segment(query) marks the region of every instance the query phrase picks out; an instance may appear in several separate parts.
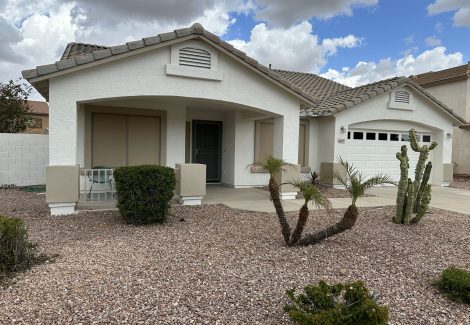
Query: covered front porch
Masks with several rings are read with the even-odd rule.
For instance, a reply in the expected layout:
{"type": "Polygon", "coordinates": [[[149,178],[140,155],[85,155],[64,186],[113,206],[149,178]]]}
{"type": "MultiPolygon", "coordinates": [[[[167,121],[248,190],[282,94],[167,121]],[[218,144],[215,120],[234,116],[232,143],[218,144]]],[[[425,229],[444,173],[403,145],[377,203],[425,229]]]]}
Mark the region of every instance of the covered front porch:
{"type": "MultiPolygon", "coordinates": [[[[115,205],[116,196],[113,172],[116,167],[149,164],[154,164],[172,167],[183,164],[200,164],[205,166],[204,184],[219,184],[227,188],[247,188],[267,185],[269,176],[267,172],[249,166],[255,161],[269,153],[293,163],[298,161],[298,146],[299,118],[297,110],[282,116],[256,108],[233,103],[190,98],[162,97],[140,97],[138,98],[121,98],[77,103],[76,118],[77,122],[76,135],[76,170],[79,174],[78,209],[103,209],[115,205]],[[264,122],[269,122],[271,135],[259,126],[264,122]]],[[[68,212],[75,210],[75,203],[70,202],[68,212]]],[[[292,197],[296,195],[291,191],[283,193],[292,197]]],[[[194,197],[201,198],[205,195],[204,191],[194,197]]],[[[193,180],[179,179],[188,184],[193,180]]],[[[59,157],[63,162],[63,153],[57,153],[59,157]]],[[[49,176],[53,175],[52,171],[49,165],[49,176]]],[[[55,199],[49,194],[50,203],[55,199]]],[[[52,181],[61,182],[52,176],[52,181]]],[[[63,204],[59,212],[63,213],[63,204]]]]}

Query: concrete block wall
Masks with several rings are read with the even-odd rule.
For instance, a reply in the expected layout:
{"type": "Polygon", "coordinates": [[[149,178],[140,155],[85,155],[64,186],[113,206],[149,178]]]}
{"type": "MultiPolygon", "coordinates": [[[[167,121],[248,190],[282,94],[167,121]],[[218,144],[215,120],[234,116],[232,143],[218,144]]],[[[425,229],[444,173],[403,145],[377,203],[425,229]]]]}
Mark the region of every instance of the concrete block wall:
{"type": "Polygon", "coordinates": [[[46,165],[48,165],[49,149],[49,136],[44,134],[10,134],[0,133],[0,186],[23,186],[45,184],[46,165]]]}

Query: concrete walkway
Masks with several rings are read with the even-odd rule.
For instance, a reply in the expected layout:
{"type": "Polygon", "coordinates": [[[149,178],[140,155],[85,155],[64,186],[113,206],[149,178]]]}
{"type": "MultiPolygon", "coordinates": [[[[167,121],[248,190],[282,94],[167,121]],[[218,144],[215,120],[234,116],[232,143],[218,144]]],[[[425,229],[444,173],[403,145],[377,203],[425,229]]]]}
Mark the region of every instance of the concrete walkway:
{"type": "MultiPolygon", "coordinates": [[[[275,212],[272,202],[269,199],[269,194],[266,190],[257,188],[237,189],[230,188],[218,185],[207,185],[207,194],[203,201],[206,204],[223,204],[231,208],[259,212],[275,212]]],[[[433,186],[431,206],[437,208],[468,214],[470,214],[470,191],[454,188],[433,186]]],[[[359,199],[357,203],[358,207],[370,207],[391,205],[395,205],[397,187],[378,187],[370,190],[369,192],[374,197],[364,197],[359,199]]],[[[298,211],[303,203],[303,200],[289,200],[283,201],[284,211],[298,211]]],[[[333,208],[347,208],[351,202],[351,198],[330,198],[333,208]]]]}

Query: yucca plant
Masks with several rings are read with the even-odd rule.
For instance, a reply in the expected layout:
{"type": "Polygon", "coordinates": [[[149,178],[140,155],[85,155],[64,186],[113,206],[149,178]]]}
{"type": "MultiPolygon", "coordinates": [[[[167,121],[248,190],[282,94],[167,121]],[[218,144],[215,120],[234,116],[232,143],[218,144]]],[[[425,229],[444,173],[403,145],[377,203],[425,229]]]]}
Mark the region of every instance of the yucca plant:
{"type": "Polygon", "coordinates": [[[364,196],[367,189],[377,185],[388,184],[395,184],[389,176],[381,174],[367,178],[352,164],[345,161],[340,157],[337,162],[344,168],[344,174],[336,172],[334,176],[345,188],[349,193],[352,200],[351,204],[345,212],[342,219],[335,224],[327,228],[305,237],[296,244],[301,245],[309,245],[317,243],[327,238],[352,228],[356,222],[359,214],[356,202],[359,198],[364,196]]]}

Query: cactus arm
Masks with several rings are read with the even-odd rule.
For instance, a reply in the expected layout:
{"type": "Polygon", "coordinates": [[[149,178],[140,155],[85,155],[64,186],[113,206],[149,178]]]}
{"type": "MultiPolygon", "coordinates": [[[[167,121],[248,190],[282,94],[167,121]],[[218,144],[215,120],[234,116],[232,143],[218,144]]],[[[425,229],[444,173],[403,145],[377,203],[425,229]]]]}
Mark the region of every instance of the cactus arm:
{"type": "Polygon", "coordinates": [[[431,201],[431,185],[427,184],[423,190],[422,196],[422,200],[419,206],[419,208],[417,212],[415,217],[412,219],[412,223],[418,223],[423,216],[424,216],[428,209],[430,201],[431,201]]]}
{"type": "Polygon", "coordinates": [[[429,151],[433,150],[434,149],[437,147],[437,143],[436,142],[432,142],[428,149],[429,149],[429,151]]]}
{"type": "Polygon", "coordinates": [[[421,203],[423,195],[425,189],[428,184],[432,167],[432,163],[429,161],[426,165],[420,187],[416,196],[416,200],[414,206],[414,210],[413,208],[414,213],[417,213],[422,203],[421,203]]]}
{"type": "Polygon", "coordinates": [[[418,152],[422,151],[421,150],[421,148],[418,143],[416,133],[416,131],[413,127],[411,130],[410,128],[409,135],[410,145],[413,151],[418,152]]]}
{"type": "Polygon", "coordinates": [[[411,222],[412,218],[412,210],[414,199],[414,187],[411,179],[408,179],[408,184],[406,196],[406,201],[404,209],[403,223],[405,224],[409,224],[411,222]]]}
{"type": "Polygon", "coordinates": [[[405,144],[401,148],[401,152],[396,153],[396,157],[400,162],[400,178],[398,186],[397,198],[396,203],[396,211],[394,219],[393,217],[393,222],[398,223],[403,223],[403,217],[404,209],[406,198],[406,193],[408,185],[408,178],[409,160],[407,154],[407,148],[405,144]]]}

